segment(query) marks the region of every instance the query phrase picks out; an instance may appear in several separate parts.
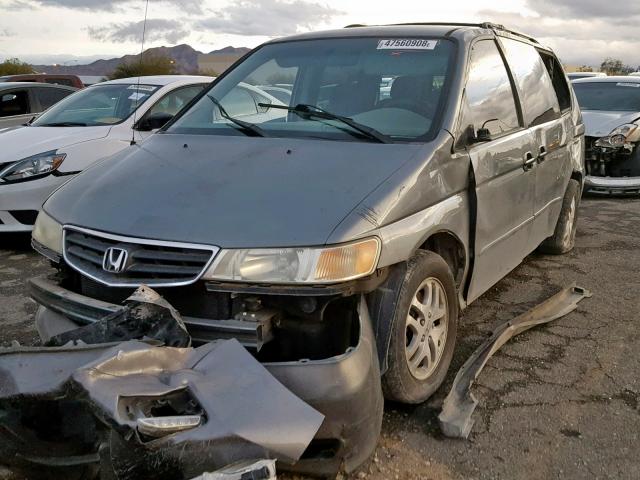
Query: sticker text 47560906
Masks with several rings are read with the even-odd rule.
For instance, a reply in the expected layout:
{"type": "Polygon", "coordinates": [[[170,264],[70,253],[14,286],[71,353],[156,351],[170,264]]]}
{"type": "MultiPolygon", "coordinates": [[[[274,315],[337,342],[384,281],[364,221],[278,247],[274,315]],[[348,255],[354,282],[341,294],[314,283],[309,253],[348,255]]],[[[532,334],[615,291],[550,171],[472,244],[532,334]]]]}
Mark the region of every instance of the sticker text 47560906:
{"type": "Polygon", "coordinates": [[[416,39],[384,39],[379,41],[377,49],[389,49],[412,50],[433,50],[436,46],[438,42],[437,40],[416,39]]]}

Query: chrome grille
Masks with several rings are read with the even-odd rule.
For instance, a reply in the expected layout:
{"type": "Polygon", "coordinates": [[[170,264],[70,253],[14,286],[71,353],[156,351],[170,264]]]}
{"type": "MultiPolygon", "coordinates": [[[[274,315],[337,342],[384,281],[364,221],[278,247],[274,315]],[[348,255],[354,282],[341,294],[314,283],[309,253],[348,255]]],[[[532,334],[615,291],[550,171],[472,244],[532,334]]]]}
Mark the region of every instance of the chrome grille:
{"type": "Polygon", "coordinates": [[[143,284],[151,286],[176,286],[190,284],[198,280],[208,267],[219,250],[217,247],[195,244],[187,244],[126,237],[75,227],[65,226],[64,231],[64,258],[67,264],[82,274],[105,285],[117,287],[134,287],[143,284]],[[126,262],[120,273],[104,270],[103,265],[107,250],[113,248],[126,251],[126,262]]]}

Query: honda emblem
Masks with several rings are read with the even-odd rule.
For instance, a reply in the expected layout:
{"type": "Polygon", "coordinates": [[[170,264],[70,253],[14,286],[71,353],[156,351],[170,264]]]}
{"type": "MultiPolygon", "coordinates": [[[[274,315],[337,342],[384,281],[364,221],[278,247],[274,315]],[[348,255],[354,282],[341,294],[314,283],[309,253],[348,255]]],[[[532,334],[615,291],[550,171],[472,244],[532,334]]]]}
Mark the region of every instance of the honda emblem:
{"type": "Polygon", "coordinates": [[[104,254],[102,267],[104,271],[112,273],[121,273],[125,269],[127,262],[128,258],[128,254],[127,250],[121,248],[111,247],[106,250],[104,254]]]}

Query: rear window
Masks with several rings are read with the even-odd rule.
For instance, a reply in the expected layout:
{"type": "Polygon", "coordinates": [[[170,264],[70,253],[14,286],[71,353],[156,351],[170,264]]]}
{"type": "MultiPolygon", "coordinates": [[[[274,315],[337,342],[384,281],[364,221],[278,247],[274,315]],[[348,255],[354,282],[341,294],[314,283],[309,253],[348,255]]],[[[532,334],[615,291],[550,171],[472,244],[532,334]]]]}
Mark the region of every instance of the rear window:
{"type": "Polygon", "coordinates": [[[620,81],[622,82],[601,82],[573,83],[573,87],[577,97],[581,109],[588,110],[611,111],[640,111],[640,83],[620,81]]]}
{"type": "Polygon", "coordinates": [[[55,84],[73,87],[74,83],[71,79],[67,78],[59,78],[55,77],[57,78],[45,78],[44,82],[50,84],[55,84]]]}

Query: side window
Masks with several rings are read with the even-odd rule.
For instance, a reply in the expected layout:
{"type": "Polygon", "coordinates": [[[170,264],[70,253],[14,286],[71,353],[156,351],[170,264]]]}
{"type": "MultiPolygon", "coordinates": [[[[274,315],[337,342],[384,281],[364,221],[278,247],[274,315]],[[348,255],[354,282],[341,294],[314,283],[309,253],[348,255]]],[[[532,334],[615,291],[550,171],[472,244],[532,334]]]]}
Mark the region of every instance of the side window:
{"type": "Polygon", "coordinates": [[[560,107],[550,77],[538,51],[532,46],[516,40],[500,38],[505,48],[505,54],[518,88],[523,108],[525,123],[529,128],[555,119],[560,116],[560,107]]]}
{"type": "Polygon", "coordinates": [[[492,137],[497,137],[513,131],[519,128],[519,121],[511,83],[503,60],[493,40],[481,40],[474,45],[471,51],[468,78],[465,88],[465,98],[460,126],[462,130],[472,126],[475,133],[481,128],[488,129],[492,137]]]}
{"type": "Polygon", "coordinates": [[[44,111],[72,93],[73,91],[59,89],[57,88],[35,88],[34,91],[39,101],[42,110],[44,111]]]}
{"type": "Polygon", "coordinates": [[[2,92],[0,94],[0,117],[6,117],[26,114],[30,113],[29,105],[28,92],[25,90],[16,90],[18,91],[2,92]]]}
{"type": "Polygon", "coordinates": [[[166,113],[172,115],[176,114],[199,93],[205,88],[205,85],[196,85],[178,89],[171,92],[166,95],[160,100],[148,111],[147,116],[159,113],[166,113]]]}
{"type": "Polygon", "coordinates": [[[571,96],[564,72],[557,58],[552,54],[547,52],[539,51],[548,73],[552,81],[552,84],[556,94],[561,111],[571,108],[571,96]]]}

